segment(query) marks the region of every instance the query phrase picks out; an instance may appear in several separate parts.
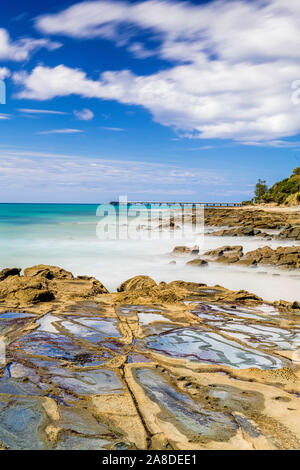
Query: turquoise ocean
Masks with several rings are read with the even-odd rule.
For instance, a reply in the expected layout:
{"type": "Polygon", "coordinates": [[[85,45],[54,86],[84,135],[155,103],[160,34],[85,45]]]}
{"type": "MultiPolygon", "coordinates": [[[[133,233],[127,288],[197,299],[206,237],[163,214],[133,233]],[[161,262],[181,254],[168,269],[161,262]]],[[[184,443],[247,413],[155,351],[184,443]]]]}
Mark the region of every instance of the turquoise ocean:
{"type": "MultiPolygon", "coordinates": [[[[273,272],[272,270],[255,270],[246,268],[242,269],[211,264],[208,268],[200,269],[186,266],[186,259],[176,259],[176,265],[170,265],[170,253],[175,245],[199,244],[201,252],[227,244],[242,244],[245,252],[264,245],[265,241],[244,239],[226,239],[219,237],[209,237],[195,236],[184,239],[175,239],[166,231],[162,239],[147,238],[147,230],[143,239],[102,239],[97,236],[97,226],[102,219],[97,212],[98,205],[76,204],[0,204],[0,268],[11,267],[25,268],[37,264],[46,264],[57,265],[69,270],[75,275],[87,275],[96,276],[110,291],[115,290],[120,283],[133,276],[142,274],[151,276],[157,281],[170,281],[179,279],[205,283],[209,285],[219,284],[235,290],[244,289],[254,292],[268,300],[284,299],[289,300],[300,300],[299,283],[299,276],[295,274],[273,272]]],[[[106,218],[109,230],[115,231],[115,220],[109,214],[106,218]]],[[[145,213],[141,213],[135,223],[142,226],[146,221],[145,213]]],[[[281,244],[274,241],[270,245],[275,247],[281,244]]]]}

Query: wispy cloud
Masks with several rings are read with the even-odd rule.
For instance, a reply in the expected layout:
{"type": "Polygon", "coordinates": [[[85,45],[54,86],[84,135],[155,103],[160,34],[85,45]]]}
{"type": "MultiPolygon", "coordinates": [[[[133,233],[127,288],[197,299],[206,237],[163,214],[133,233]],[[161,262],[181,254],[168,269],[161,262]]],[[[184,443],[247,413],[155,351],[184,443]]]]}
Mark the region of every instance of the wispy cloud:
{"type": "Polygon", "coordinates": [[[11,119],[11,115],[7,114],[0,113],[0,120],[7,120],[11,119]]]}
{"type": "Polygon", "coordinates": [[[50,179],[54,185],[56,181],[64,181],[74,185],[91,183],[99,185],[103,182],[128,183],[143,183],[146,190],[151,190],[153,184],[172,185],[171,191],[180,186],[185,185],[189,188],[201,184],[223,186],[225,181],[222,173],[215,170],[206,170],[195,168],[186,169],[170,164],[154,163],[145,161],[117,160],[111,160],[99,157],[89,157],[77,155],[69,155],[44,152],[36,150],[8,149],[0,149],[0,177],[10,174],[11,178],[16,177],[29,183],[25,178],[29,171],[32,176],[31,185],[41,177],[41,182],[50,179]],[[53,173],[53,168],[57,169],[57,174],[53,173]]]}
{"type": "Polygon", "coordinates": [[[61,47],[61,44],[57,42],[53,42],[48,39],[41,39],[23,38],[16,41],[12,41],[9,34],[7,30],[3,28],[0,28],[0,59],[19,62],[29,59],[30,55],[35,51],[42,48],[45,48],[49,50],[54,50],[61,47]]]}
{"type": "Polygon", "coordinates": [[[57,129],[49,130],[38,132],[39,135],[43,135],[60,134],[74,134],[83,133],[84,131],[80,129],[71,129],[68,128],[64,129],[57,129]]]}
{"type": "Polygon", "coordinates": [[[66,112],[54,110],[40,109],[21,108],[19,108],[18,111],[25,114],[36,114],[55,115],[67,115],[68,113],[66,112]]]}
{"type": "Polygon", "coordinates": [[[115,127],[102,127],[102,129],[104,129],[108,131],[119,132],[125,131],[124,130],[123,128],[115,127]]]}
{"type": "Polygon", "coordinates": [[[269,140],[271,141],[267,141],[255,142],[256,141],[250,142],[242,142],[243,144],[248,146],[265,147],[281,148],[294,149],[298,149],[300,146],[300,142],[295,141],[275,140],[269,140]]]}
{"type": "Polygon", "coordinates": [[[207,146],[202,146],[190,148],[183,149],[185,150],[190,151],[197,151],[210,150],[215,148],[216,147],[211,145],[205,145],[207,146]]]}

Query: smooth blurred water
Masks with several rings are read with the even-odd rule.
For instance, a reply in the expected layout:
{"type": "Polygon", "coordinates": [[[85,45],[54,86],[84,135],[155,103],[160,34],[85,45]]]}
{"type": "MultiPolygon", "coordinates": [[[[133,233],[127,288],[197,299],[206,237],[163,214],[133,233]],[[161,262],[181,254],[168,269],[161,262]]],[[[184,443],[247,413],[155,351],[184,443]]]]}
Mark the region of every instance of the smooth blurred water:
{"type": "MultiPolygon", "coordinates": [[[[176,265],[168,264],[173,258],[168,255],[176,245],[187,245],[199,244],[201,252],[224,245],[243,245],[246,252],[268,244],[274,248],[284,243],[280,241],[267,241],[254,238],[204,237],[204,246],[202,234],[191,234],[187,231],[183,239],[177,239],[176,231],[171,235],[167,229],[163,232],[161,239],[148,239],[150,232],[146,230],[142,231],[143,239],[101,240],[97,238],[96,229],[101,218],[96,215],[98,205],[62,204],[0,204],[0,268],[17,267],[23,268],[41,263],[60,266],[71,271],[76,275],[92,275],[99,279],[110,290],[115,290],[120,283],[133,276],[142,274],[151,276],[157,281],[170,281],[180,279],[188,281],[203,282],[209,285],[219,284],[235,290],[244,289],[251,291],[268,300],[300,300],[299,278],[296,274],[265,268],[242,268],[212,264],[205,268],[197,268],[185,265],[187,260],[183,258],[176,259],[176,265]]],[[[140,213],[135,219],[134,223],[141,226],[147,222],[147,211],[140,213]]],[[[109,224],[108,230],[114,230],[115,222],[112,216],[105,219],[109,224]]],[[[158,216],[157,208],[151,212],[158,216]]],[[[160,224],[156,218],[153,226],[160,224]]]]}

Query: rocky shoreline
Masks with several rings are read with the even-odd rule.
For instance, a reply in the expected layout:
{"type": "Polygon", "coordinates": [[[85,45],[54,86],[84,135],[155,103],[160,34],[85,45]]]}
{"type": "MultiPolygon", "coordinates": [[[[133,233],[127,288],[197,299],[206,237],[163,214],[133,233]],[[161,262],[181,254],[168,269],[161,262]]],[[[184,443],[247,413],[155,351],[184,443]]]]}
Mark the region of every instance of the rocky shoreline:
{"type": "Polygon", "coordinates": [[[282,269],[298,270],[300,267],[300,246],[290,247],[280,247],[273,249],[267,246],[244,253],[242,245],[234,245],[232,246],[226,245],[215,249],[206,251],[199,258],[199,247],[194,247],[190,248],[185,246],[176,246],[170,255],[171,256],[188,256],[194,258],[185,264],[203,267],[208,265],[208,261],[224,264],[234,264],[246,266],[255,267],[262,265],[275,267],[282,269]]]}
{"type": "MultiPolygon", "coordinates": [[[[142,449],[164,450],[231,449],[300,449],[300,325],[300,303],[282,300],[267,302],[258,296],[245,290],[231,290],[221,286],[182,280],[156,283],[150,276],[136,276],[121,283],[116,291],[110,293],[100,280],[89,276],[74,276],[71,272],[56,266],[38,265],[24,269],[8,268],[0,271],[0,335],[2,350],[0,369],[0,449],[107,449],[111,450],[142,449]]],[[[204,269],[211,263],[252,267],[263,265],[294,270],[299,269],[300,248],[296,242],[297,214],[271,215],[262,211],[229,210],[219,209],[206,211],[206,222],[215,228],[227,226],[229,230],[278,230],[277,237],[289,232],[296,246],[266,247],[245,252],[242,245],[227,245],[207,251],[199,256],[199,247],[177,246],[171,254],[172,258],[180,257],[192,267],[204,269]]],[[[178,222],[173,221],[173,230],[178,222]]]]}
{"type": "MultiPolygon", "coordinates": [[[[246,208],[206,208],[204,211],[204,224],[215,229],[209,234],[213,236],[254,236],[272,239],[300,240],[300,211],[286,212],[273,212],[267,209],[255,208],[250,209],[246,208]],[[278,231],[278,234],[273,234],[267,231],[278,231]]],[[[195,223],[195,217],[191,217],[190,221],[195,223]]],[[[178,224],[180,217],[175,219],[178,224]]]]}

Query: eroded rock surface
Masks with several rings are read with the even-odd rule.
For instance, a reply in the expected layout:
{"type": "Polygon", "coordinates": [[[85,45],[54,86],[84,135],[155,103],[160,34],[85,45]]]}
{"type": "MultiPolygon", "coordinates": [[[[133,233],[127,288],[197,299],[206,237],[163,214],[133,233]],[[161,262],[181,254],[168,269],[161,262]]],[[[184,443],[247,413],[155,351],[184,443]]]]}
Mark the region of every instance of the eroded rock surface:
{"type": "Polygon", "coordinates": [[[138,276],[123,283],[117,293],[97,292],[92,295],[90,290],[94,280],[90,278],[75,279],[63,270],[37,267],[27,271],[25,276],[9,276],[0,283],[5,285],[12,278],[16,295],[19,284],[22,300],[25,282],[38,283],[48,292],[53,291],[54,298],[46,302],[26,299],[26,307],[12,309],[13,291],[0,306],[0,334],[6,345],[5,357],[1,357],[0,378],[0,447],[4,449],[175,449],[297,449],[300,445],[300,377],[299,360],[300,332],[299,322],[300,306],[288,303],[265,303],[258,297],[245,291],[230,291],[222,287],[181,281],[156,284],[150,277],[138,276]],[[78,298],[62,293],[59,289],[66,289],[66,283],[79,286],[78,298]],[[84,285],[89,295],[83,299],[81,281],[84,285]]]}

